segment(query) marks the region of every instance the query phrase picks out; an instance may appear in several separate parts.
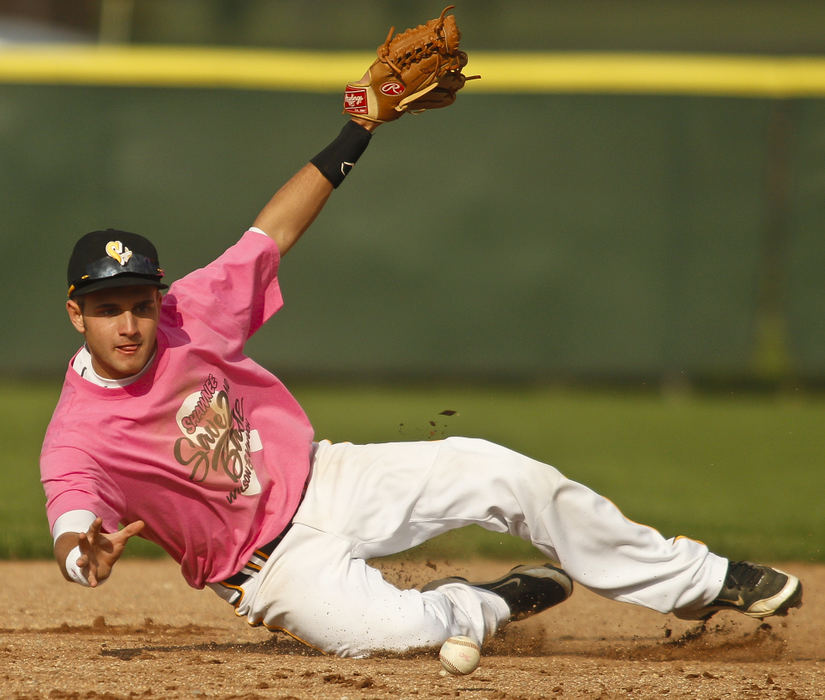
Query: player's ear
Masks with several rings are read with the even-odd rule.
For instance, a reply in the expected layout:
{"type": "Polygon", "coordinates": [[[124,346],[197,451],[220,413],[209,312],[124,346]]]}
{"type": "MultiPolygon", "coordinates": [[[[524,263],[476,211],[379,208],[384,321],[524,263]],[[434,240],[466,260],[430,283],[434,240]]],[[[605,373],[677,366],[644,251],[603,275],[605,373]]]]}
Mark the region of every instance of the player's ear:
{"type": "Polygon", "coordinates": [[[79,303],[73,299],[69,299],[66,303],[66,308],[70,321],[76,330],[80,333],[85,333],[85,325],[83,317],[82,309],[79,303]]]}

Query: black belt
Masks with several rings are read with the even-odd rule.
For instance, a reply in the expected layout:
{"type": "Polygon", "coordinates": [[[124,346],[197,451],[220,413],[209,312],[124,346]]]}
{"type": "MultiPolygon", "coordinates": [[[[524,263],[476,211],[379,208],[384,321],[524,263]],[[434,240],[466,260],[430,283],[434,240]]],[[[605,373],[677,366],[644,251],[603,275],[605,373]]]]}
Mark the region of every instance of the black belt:
{"type": "MultiPolygon", "coordinates": [[[[278,546],[292,526],[291,521],[276,538],[269,542],[257,548],[253,553],[261,559],[267,560],[274,550],[278,546]]],[[[239,572],[224,580],[222,583],[232,586],[242,586],[254,573],[245,573],[244,568],[255,572],[261,567],[250,560],[239,572]]]]}

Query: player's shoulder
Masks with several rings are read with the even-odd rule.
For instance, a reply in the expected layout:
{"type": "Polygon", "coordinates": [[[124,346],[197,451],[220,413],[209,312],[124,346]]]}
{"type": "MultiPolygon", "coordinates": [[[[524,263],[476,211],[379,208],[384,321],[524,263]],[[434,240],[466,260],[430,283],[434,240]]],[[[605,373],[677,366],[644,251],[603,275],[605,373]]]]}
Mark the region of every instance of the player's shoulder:
{"type": "Polygon", "coordinates": [[[168,294],[174,296],[175,292],[192,285],[201,286],[200,293],[205,293],[209,290],[201,288],[206,278],[223,279],[226,267],[242,266],[252,264],[257,260],[263,260],[277,268],[280,258],[280,253],[277,245],[273,239],[260,229],[253,227],[248,229],[233,243],[206,265],[195,269],[179,279],[171,283],[168,294]]]}

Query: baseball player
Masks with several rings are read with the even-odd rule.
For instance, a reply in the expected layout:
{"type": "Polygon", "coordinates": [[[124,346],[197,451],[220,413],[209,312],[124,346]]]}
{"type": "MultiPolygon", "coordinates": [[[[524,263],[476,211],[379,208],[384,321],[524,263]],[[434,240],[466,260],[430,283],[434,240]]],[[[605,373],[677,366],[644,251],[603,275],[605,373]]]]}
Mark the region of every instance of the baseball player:
{"type": "Polygon", "coordinates": [[[377,126],[408,111],[447,106],[466,80],[453,17],[443,16],[400,36],[408,44],[419,42],[440,54],[429,84],[415,83],[388,40],[363,79],[347,87],[345,106],[350,117],[336,139],[296,173],[272,197],[241,237],[213,262],[166,286],[156,247],[141,235],[114,229],[89,232],[76,242],[68,262],[68,317],[85,342],[69,362],[62,391],[42,446],[41,471],[56,559],[65,579],[93,588],[108,580],[130,537],[140,536],[158,544],[180,565],[182,575],[193,588],[210,587],[250,623],[284,631],[324,652],[346,656],[438,646],[452,635],[467,635],[481,644],[503,626],[561,603],[571,594],[574,580],[606,597],[701,620],[724,608],[758,618],[785,613],[801,603],[801,584],[795,576],[764,566],[726,560],[689,537],[666,539],[652,528],[627,520],[611,502],[545,464],[484,440],[454,437],[438,441],[358,445],[317,439],[308,418],[281,381],[243,354],[245,342],[283,306],[278,274],[282,258],[302,235],[366,149],[377,126]],[[472,524],[528,540],[554,564],[517,566],[498,579],[476,583],[452,576],[406,591],[389,584],[366,560],[403,551],[449,530],[472,524]]]}

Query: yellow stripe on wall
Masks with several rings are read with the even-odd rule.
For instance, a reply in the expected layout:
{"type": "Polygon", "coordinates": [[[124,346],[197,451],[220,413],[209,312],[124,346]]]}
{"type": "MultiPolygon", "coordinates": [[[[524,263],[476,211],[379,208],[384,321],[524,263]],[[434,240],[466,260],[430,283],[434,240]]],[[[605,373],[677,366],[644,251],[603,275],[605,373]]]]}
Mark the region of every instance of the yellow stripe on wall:
{"type": "Polygon", "coordinates": [[[215,49],[196,49],[184,47],[135,47],[56,46],[47,48],[16,47],[0,50],[0,82],[33,83],[234,88],[281,89],[323,92],[342,88],[342,83],[360,77],[371,61],[369,54],[356,54],[286,51],[215,49]]]}
{"type": "MultiPolygon", "coordinates": [[[[801,56],[757,56],[694,54],[562,53],[525,53],[473,51],[465,74],[481,73],[482,80],[472,82],[468,88],[477,93],[612,93],[683,94],[780,98],[825,96],[825,58],[801,56]]],[[[0,83],[153,86],[222,88],[332,92],[341,91],[345,82],[359,79],[376,55],[371,52],[322,52],[314,51],[132,46],[117,47],[89,45],[11,46],[0,49],[0,83]]]]}
{"type": "Polygon", "coordinates": [[[825,97],[825,58],[744,56],[697,54],[603,54],[587,53],[565,54],[524,54],[483,54],[469,67],[485,76],[474,89],[496,91],[533,92],[658,93],[782,98],[787,97],[825,97]]]}

